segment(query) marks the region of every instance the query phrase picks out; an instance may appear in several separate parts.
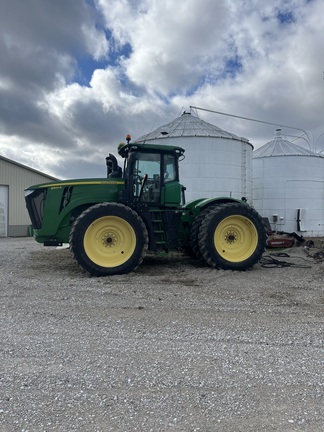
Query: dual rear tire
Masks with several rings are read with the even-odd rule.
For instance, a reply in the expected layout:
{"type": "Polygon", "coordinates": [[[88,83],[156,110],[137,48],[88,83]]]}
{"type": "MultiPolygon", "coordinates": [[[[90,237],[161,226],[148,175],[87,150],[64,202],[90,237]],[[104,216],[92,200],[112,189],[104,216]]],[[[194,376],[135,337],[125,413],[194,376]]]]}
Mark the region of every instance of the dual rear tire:
{"type": "Polygon", "coordinates": [[[266,229],[262,219],[258,213],[251,207],[238,203],[226,203],[204,210],[197,218],[197,222],[192,225],[191,242],[193,250],[198,258],[203,258],[211,267],[220,268],[227,270],[246,270],[251,267],[259,261],[265,249],[266,243],[266,229]]]}

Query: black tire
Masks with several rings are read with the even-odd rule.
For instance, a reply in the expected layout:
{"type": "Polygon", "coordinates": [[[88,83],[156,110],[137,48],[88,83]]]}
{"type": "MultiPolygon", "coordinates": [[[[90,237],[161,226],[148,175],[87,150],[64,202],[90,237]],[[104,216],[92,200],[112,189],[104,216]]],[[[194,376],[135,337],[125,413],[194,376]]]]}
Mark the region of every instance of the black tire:
{"type": "Polygon", "coordinates": [[[220,205],[207,214],[200,226],[198,238],[200,252],[207,263],[214,268],[221,268],[227,270],[246,270],[251,267],[259,261],[266,247],[266,228],[260,215],[251,207],[238,203],[226,203],[220,205]]]}
{"type": "Polygon", "coordinates": [[[84,211],[75,221],[71,230],[70,237],[70,249],[73,257],[80,267],[93,276],[105,276],[119,274],[124,274],[134,270],[142,262],[148,247],[148,235],[146,227],[143,221],[135,211],[125,205],[116,203],[101,203],[93,206],[84,211]]]}
{"type": "Polygon", "coordinates": [[[196,218],[193,223],[191,228],[190,235],[191,255],[195,258],[203,261],[203,257],[200,251],[199,243],[199,239],[198,239],[200,227],[204,219],[206,218],[207,214],[215,208],[216,207],[212,206],[207,208],[201,211],[201,212],[196,218]]]}

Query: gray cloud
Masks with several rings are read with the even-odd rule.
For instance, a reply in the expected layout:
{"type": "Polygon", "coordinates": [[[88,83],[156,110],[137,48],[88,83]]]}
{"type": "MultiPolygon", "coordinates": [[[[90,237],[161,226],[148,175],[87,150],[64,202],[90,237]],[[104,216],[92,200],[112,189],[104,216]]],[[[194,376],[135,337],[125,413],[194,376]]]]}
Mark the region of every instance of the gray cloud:
{"type": "Polygon", "coordinates": [[[82,56],[88,53],[98,57],[98,51],[95,45],[91,46],[91,37],[96,34],[101,37],[105,34],[96,30],[96,20],[101,18],[94,11],[83,2],[67,2],[63,0],[50,1],[36,0],[9,0],[0,3],[0,77],[0,134],[19,137],[24,142],[33,144],[42,143],[50,149],[57,149],[69,147],[72,151],[76,146],[75,136],[71,132],[69,125],[50,113],[46,101],[46,95],[72,81],[74,76],[77,72],[77,65],[76,56],[82,56]]]}
{"type": "Polygon", "coordinates": [[[95,26],[95,20],[90,8],[82,1],[74,2],[59,0],[52,1],[34,0],[21,1],[17,0],[5,1],[0,3],[0,54],[2,59],[0,69],[0,75],[12,81],[15,85],[28,86],[34,91],[38,88],[50,89],[56,86],[60,77],[71,79],[74,72],[74,58],[75,54],[84,55],[88,49],[87,34],[86,29],[95,26]]]}
{"type": "MultiPolygon", "coordinates": [[[[293,0],[265,2],[258,0],[248,2],[203,0],[190,2],[152,2],[145,0],[80,0],[76,1],[56,0],[3,0],[0,5],[0,153],[61,178],[100,175],[105,172],[104,157],[110,152],[116,153],[116,147],[128,132],[135,138],[170,121],[191,105],[195,105],[224,112],[296,126],[311,132],[315,138],[323,132],[322,115],[324,109],[323,92],[324,35],[321,30],[324,5],[319,1],[293,0]],[[77,83],[85,64],[90,68],[82,75],[89,77],[93,72],[90,82],[77,83]],[[89,59],[100,60],[100,70],[97,63],[86,63],[89,59]]],[[[199,112],[200,117],[229,131],[248,138],[255,145],[259,146],[272,138],[275,127],[199,112]]]]}

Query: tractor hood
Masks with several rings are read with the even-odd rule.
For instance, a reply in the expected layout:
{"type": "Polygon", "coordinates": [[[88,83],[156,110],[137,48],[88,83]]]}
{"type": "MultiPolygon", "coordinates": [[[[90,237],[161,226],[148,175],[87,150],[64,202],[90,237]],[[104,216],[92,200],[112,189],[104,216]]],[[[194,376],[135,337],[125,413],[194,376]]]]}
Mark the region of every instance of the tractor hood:
{"type": "Polygon", "coordinates": [[[34,190],[40,188],[45,188],[56,189],[64,187],[75,186],[98,185],[124,185],[124,179],[118,179],[96,178],[91,178],[87,179],[73,179],[58,181],[39,184],[30,186],[24,190],[29,191],[34,190]]]}

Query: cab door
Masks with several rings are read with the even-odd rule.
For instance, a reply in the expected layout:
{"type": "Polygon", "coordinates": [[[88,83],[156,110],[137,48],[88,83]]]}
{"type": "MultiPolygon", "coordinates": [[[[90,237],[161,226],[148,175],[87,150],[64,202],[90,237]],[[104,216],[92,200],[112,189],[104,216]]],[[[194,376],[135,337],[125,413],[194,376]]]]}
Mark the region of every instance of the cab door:
{"type": "Polygon", "coordinates": [[[134,199],[140,199],[140,201],[157,205],[160,205],[161,199],[161,155],[158,153],[148,153],[138,153],[137,156],[134,169],[133,182],[134,199]]]}
{"type": "Polygon", "coordinates": [[[163,185],[161,191],[161,201],[163,205],[168,206],[178,206],[181,204],[182,196],[182,186],[179,182],[178,167],[178,159],[172,154],[164,154],[163,157],[163,165],[162,163],[163,171],[163,185]]]}

